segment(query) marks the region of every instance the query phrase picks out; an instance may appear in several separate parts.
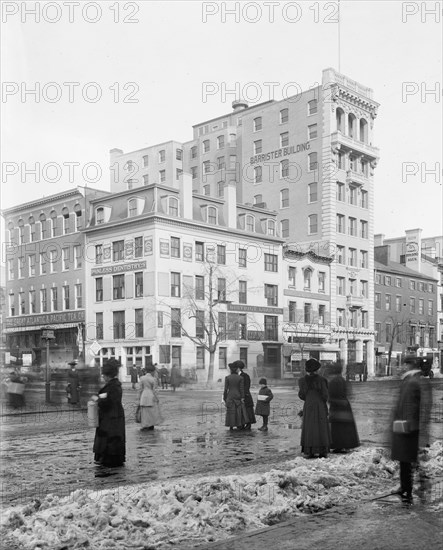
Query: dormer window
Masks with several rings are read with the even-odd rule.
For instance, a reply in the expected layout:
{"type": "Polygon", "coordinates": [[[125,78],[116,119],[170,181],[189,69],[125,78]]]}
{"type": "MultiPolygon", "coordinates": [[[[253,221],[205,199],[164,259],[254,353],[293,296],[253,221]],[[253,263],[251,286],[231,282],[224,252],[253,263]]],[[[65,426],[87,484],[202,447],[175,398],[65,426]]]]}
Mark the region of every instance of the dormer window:
{"type": "Polygon", "coordinates": [[[169,197],[168,200],[168,214],[171,216],[178,217],[179,213],[179,200],[175,197],[169,197]]]}
{"type": "Polygon", "coordinates": [[[128,217],[134,217],[138,215],[138,210],[137,199],[133,198],[135,199],[130,199],[128,202],[128,217]]]}
{"type": "Polygon", "coordinates": [[[104,208],[102,207],[100,207],[96,209],[96,225],[104,223],[104,208]]]}
{"type": "Polygon", "coordinates": [[[275,221],[273,220],[266,220],[266,234],[271,236],[275,236],[276,234],[276,228],[275,221]]]}
{"type": "Polygon", "coordinates": [[[255,232],[255,217],[251,215],[247,215],[246,218],[245,223],[245,227],[246,231],[253,232],[255,232]]]}
{"type": "Polygon", "coordinates": [[[218,211],[216,207],[212,206],[205,206],[203,207],[202,208],[202,216],[203,220],[209,224],[213,225],[217,225],[218,221],[218,211]]]}

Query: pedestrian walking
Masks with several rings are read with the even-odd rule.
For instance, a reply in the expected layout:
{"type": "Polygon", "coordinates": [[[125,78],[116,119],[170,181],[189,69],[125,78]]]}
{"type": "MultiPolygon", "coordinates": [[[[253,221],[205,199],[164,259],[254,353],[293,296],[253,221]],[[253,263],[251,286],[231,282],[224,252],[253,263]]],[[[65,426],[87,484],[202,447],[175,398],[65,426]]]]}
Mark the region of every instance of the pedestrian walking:
{"type": "Polygon", "coordinates": [[[228,364],[231,374],[225,377],[225,383],[223,397],[223,401],[226,407],[225,426],[229,426],[231,432],[236,426],[240,431],[249,420],[246,412],[245,403],[244,380],[238,372],[238,361],[228,364]]]}
{"type": "Polygon", "coordinates": [[[174,364],[172,367],[170,377],[170,384],[173,389],[174,393],[176,390],[178,386],[179,388],[181,381],[181,377],[180,370],[178,366],[174,364]]]}
{"type": "Polygon", "coordinates": [[[91,399],[97,401],[98,409],[98,420],[99,424],[96,430],[93,449],[95,457],[95,461],[103,466],[112,467],[122,466],[125,461],[125,421],[124,410],[122,404],[122,388],[121,383],[118,378],[120,363],[114,359],[109,359],[102,369],[102,373],[106,384],[100,389],[98,395],[93,396],[91,399]]]}
{"type": "MultiPolygon", "coordinates": [[[[413,368],[404,375],[400,389],[400,393],[394,411],[392,427],[392,439],[391,456],[392,460],[398,460],[400,464],[400,488],[397,492],[404,504],[408,505],[412,504],[413,476],[413,464],[419,464],[419,448],[423,449],[429,445],[429,434],[428,429],[432,404],[432,392],[429,379],[424,377],[423,368],[417,368],[413,368]]],[[[426,369],[425,364],[418,363],[420,367],[423,365],[426,369]]]]}
{"type": "Polygon", "coordinates": [[[168,389],[169,376],[169,372],[166,366],[163,366],[160,370],[160,375],[161,385],[162,389],[168,389]]]}
{"type": "Polygon", "coordinates": [[[336,453],[343,452],[358,447],[360,443],[352,409],[347,396],[349,385],[342,376],[342,366],[339,361],[336,365],[332,365],[329,370],[330,374],[334,376],[328,382],[329,408],[329,419],[331,431],[331,448],[336,453]]]}
{"type": "Polygon", "coordinates": [[[155,371],[154,365],[149,365],[145,368],[146,372],[140,379],[140,388],[139,403],[141,415],[141,429],[154,430],[154,426],[161,424],[163,420],[160,407],[158,393],[157,395],[158,381],[154,375],[155,371]]]}
{"type": "Polygon", "coordinates": [[[330,448],[330,433],[328,419],[328,410],[327,406],[328,396],[328,384],[326,379],[317,373],[322,364],[314,358],[310,358],[306,363],[305,369],[306,375],[298,380],[299,388],[298,396],[305,402],[303,408],[301,439],[301,449],[307,458],[326,458],[330,448]]]}
{"type": "Polygon", "coordinates": [[[254,402],[250,391],[251,381],[249,375],[244,371],[245,367],[245,363],[239,359],[233,363],[237,365],[237,367],[240,375],[244,381],[245,405],[246,410],[248,418],[248,422],[242,427],[246,430],[251,430],[251,425],[256,423],[256,420],[254,412],[254,402]]]}
{"type": "Polygon", "coordinates": [[[76,369],[77,361],[72,361],[68,363],[71,368],[68,374],[67,396],[68,403],[75,405],[79,403],[80,399],[80,388],[81,390],[79,375],[76,369]]]}
{"type": "Polygon", "coordinates": [[[25,384],[26,378],[22,377],[18,369],[16,369],[10,373],[9,377],[6,381],[8,400],[9,405],[15,408],[19,408],[25,406],[25,384]]]}
{"type": "Polygon", "coordinates": [[[256,415],[262,416],[263,422],[262,427],[258,428],[261,431],[268,431],[268,421],[270,413],[270,402],[273,398],[273,394],[271,390],[267,385],[267,381],[266,378],[261,378],[259,381],[260,388],[257,401],[255,412],[256,415]]]}
{"type": "Polygon", "coordinates": [[[134,390],[138,389],[136,387],[138,380],[138,371],[136,366],[134,365],[132,365],[130,372],[132,388],[134,390]]]}

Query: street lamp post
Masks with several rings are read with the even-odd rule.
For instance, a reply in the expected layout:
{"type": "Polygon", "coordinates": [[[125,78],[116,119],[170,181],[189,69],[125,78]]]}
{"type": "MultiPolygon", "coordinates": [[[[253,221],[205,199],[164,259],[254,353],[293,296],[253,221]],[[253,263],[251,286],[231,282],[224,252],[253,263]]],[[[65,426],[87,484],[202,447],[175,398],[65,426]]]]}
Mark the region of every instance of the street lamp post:
{"type": "Polygon", "coordinates": [[[49,341],[55,338],[54,331],[47,327],[42,330],[42,339],[46,340],[46,360],[45,383],[45,399],[46,403],[50,403],[50,382],[49,359],[49,341]]]}

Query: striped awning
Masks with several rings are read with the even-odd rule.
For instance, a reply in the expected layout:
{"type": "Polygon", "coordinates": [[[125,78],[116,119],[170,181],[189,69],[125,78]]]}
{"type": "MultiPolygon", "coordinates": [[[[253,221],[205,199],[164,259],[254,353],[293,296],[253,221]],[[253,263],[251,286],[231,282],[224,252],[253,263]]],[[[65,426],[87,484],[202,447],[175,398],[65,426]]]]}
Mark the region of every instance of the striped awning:
{"type": "Polygon", "coordinates": [[[60,323],[62,324],[40,325],[21,327],[15,327],[5,328],[3,332],[6,333],[29,332],[31,331],[42,330],[45,328],[49,328],[55,330],[59,329],[74,328],[78,328],[78,323],[60,323]]]}

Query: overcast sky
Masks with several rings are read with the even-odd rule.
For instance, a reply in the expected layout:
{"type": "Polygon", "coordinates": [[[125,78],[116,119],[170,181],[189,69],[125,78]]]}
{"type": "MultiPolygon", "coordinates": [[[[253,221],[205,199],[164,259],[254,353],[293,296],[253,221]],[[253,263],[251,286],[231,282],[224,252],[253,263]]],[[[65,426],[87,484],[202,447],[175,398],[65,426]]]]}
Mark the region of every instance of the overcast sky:
{"type": "MultiPolygon", "coordinates": [[[[36,15],[24,13],[21,2],[3,2],[2,65],[3,92],[2,97],[2,209],[83,184],[82,170],[90,187],[109,188],[109,150],[116,147],[128,151],[169,140],[186,141],[192,138],[192,124],[230,112],[236,86],[252,100],[282,99],[284,93],[307,88],[321,81],[322,69],[332,67],[374,90],[374,99],[381,104],[375,124],[375,143],[380,149],[381,158],[375,174],[375,232],[391,237],[404,233],[404,229],[422,227],[424,237],[442,234],[442,182],[441,178],[442,122],[441,84],[442,62],[441,2],[341,1],[341,65],[338,52],[337,2],[269,2],[272,6],[250,2],[94,2],[71,7],[66,3],[36,2],[40,22],[35,22],[36,15]],[[24,169],[31,169],[40,162],[40,184],[24,169]],[[37,96],[23,93],[37,85],[41,88],[37,96]],[[267,82],[275,82],[273,98],[267,82]],[[237,15],[226,13],[238,4],[237,15]],[[203,98],[203,87],[214,93],[203,98]]],[[[27,1],[28,10],[36,3],[27,1]]]]}

